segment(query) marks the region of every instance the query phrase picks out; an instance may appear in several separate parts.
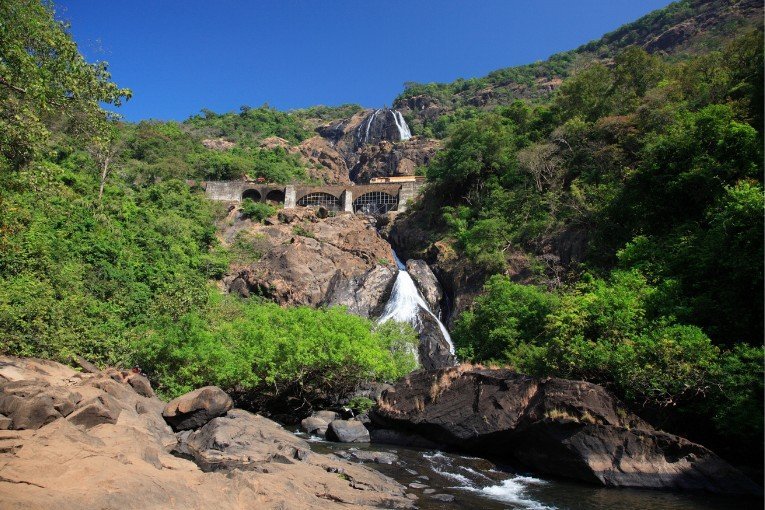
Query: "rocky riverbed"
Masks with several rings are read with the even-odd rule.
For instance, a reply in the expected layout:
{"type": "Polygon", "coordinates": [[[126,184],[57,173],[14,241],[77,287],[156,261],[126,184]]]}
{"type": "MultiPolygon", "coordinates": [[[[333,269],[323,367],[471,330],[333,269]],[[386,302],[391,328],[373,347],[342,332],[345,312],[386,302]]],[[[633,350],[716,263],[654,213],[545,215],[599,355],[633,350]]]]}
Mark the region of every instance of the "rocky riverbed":
{"type": "Polygon", "coordinates": [[[344,420],[334,411],[317,412],[302,424],[306,432],[287,429],[268,419],[235,407],[230,397],[218,387],[204,387],[166,403],[156,398],[148,380],[138,372],[112,369],[100,371],[84,362],[82,372],[54,362],[28,358],[0,357],[0,508],[125,508],[318,508],[525,509],[660,508],[683,510],[759,508],[759,488],[704,447],[651,428],[597,385],[557,379],[538,380],[509,372],[464,366],[441,370],[415,372],[392,387],[380,387],[378,405],[370,415],[344,420]],[[676,492],[605,488],[601,486],[701,489],[726,495],[710,495],[699,490],[676,492]],[[562,477],[590,482],[565,481],[562,477]]]}
{"type": "Polygon", "coordinates": [[[147,380],[139,374],[114,370],[85,374],[51,361],[0,357],[0,466],[0,508],[48,509],[161,508],[196,509],[283,508],[411,508],[413,504],[404,486],[370,468],[335,456],[312,452],[308,442],[293,435],[271,420],[231,407],[231,400],[220,390],[208,388],[167,405],[154,395],[147,380]]]}

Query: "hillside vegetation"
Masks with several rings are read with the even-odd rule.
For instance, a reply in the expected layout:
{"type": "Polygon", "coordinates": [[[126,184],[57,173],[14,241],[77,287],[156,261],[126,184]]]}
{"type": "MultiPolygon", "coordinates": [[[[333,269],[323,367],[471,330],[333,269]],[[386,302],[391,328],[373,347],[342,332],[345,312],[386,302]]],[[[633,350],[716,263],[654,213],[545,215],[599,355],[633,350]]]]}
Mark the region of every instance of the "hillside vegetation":
{"type": "Polygon", "coordinates": [[[763,248],[762,120],[763,82],[762,32],[754,31],[735,38],[721,50],[673,63],[633,46],[615,56],[613,65],[592,64],[566,80],[549,101],[533,104],[518,101],[452,123],[445,148],[426,169],[431,186],[428,208],[412,213],[465,256],[492,277],[472,309],[458,318],[454,336],[461,359],[509,364],[526,373],[590,380],[609,386],[635,407],[694,438],[716,433],[744,440],[762,435],[763,248]],[[520,251],[530,256],[540,287],[519,285],[511,280],[510,259],[520,251]],[[559,264],[561,240],[572,235],[585,240],[587,248],[568,265],[559,264]]]}
{"type": "Polygon", "coordinates": [[[234,178],[249,172],[281,183],[303,176],[300,161],[283,150],[259,149],[258,140],[275,134],[297,142],[307,133],[292,116],[268,108],[244,109],[238,114],[204,114],[185,123],[163,122],[120,123],[98,105],[102,102],[116,104],[130,97],[130,91],[112,84],[105,64],[88,65],[79,54],[64,24],[57,22],[46,4],[23,0],[0,3],[0,205],[0,353],[44,357],[69,363],[77,355],[100,365],[144,366],[163,395],[171,397],[198,385],[216,383],[240,396],[257,395],[262,399],[298,399],[301,406],[316,399],[334,399],[366,379],[392,380],[414,368],[410,345],[415,337],[410,328],[374,328],[371,322],[341,310],[285,309],[254,299],[222,298],[212,283],[226,272],[231,255],[216,239],[214,221],[223,213],[196,187],[190,187],[183,179],[234,178]],[[226,136],[237,144],[230,152],[207,149],[199,140],[207,136],[226,136]]]}
{"type": "Polygon", "coordinates": [[[666,57],[672,60],[684,60],[713,51],[719,51],[737,34],[762,26],[762,4],[757,0],[680,0],[644,16],[576,49],[555,54],[545,60],[525,65],[499,69],[479,78],[460,79],[450,83],[425,83],[407,82],[404,91],[393,104],[398,108],[417,97],[420,103],[433,104],[441,111],[437,118],[424,117],[416,108],[406,116],[415,134],[442,137],[446,135],[444,127],[454,116],[461,118],[475,111],[510,103],[516,99],[546,100],[562,80],[593,63],[611,64],[615,55],[629,47],[641,47],[650,53],[666,57]]]}

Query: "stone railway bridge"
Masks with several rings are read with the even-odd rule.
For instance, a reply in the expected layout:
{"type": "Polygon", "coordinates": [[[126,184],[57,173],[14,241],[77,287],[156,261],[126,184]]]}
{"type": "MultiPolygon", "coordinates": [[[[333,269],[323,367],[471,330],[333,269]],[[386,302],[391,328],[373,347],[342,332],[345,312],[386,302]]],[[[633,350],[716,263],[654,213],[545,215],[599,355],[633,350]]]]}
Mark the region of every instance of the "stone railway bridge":
{"type": "Polygon", "coordinates": [[[266,184],[249,181],[210,181],[198,183],[204,188],[209,199],[222,201],[239,202],[248,198],[256,202],[267,202],[283,204],[284,208],[290,208],[310,206],[322,206],[331,211],[363,212],[373,214],[385,213],[389,211],[405,212],[407,202],[415,199],[425,181],[419,180],[400,182],[384,182],[359,185],[317,185],[319,186],[266,184]]]}

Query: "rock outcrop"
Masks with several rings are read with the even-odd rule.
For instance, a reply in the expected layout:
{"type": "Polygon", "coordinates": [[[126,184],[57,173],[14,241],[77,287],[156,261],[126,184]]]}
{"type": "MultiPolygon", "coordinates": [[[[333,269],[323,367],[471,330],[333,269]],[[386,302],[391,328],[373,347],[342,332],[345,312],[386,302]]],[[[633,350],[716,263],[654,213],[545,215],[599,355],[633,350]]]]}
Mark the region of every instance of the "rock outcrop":
{"type": "Polygon", "coordinates": [[[416,259],[409,259],[406,263],[406,268],[420,293],[432,312],[437,316],[441,316],[442,303],[444,296],[441,286],[431,269],[424,260],[416,259]]]}
{"type": "Polygon", "coordinates": [[[245,296],[254,293],[268,297],[283,305],[346,305],[352,313],[366,317],[373,317],[379,314],[388,298],[397,273],[390,245],[379,236],[372,223],[362,217],[346,214],[321,218],[310,207],[280,211],[279,219],[268,226],[241,221],[224,233],[224,240],[232,240],[243,231],[252,238],[262,240],[263,256],[250,266],[236,268],[223,281],[230,292],[237,292],[245,296]]]}
{"type": "Polygon", "coordinates": [[[114,370],[84,375],[57,363],[40,360],[0,357],[0,400],[9,404],[5,408],[13,429],[0,431],[0,508],[84,510],[109,508],[132,509],[162,508],[187,509],[304,508],[308,509],[385,508],[412,508],[403,486],[376,472],[333,455],[312,454],[309,444],[267,419],[236,409],[211,420],[198,429],[174,434],[161,415],[165,404],[155,397],[141,396],[128,381],[136,374],[114,370]],[[20,406],[18,400],[22,386],[36,403],[32,406],[20,406]],[[44,410],[34,422],[28,419],[32,408],[44,410]],[[44,400],[52,404],[48,408],[39,403],[44,400]],[[88,420],[72,419],[87,414],[88,420]]]}
{"type": "Polygon", "coordinates": [[[357,158],[356,163],[350,167],[350,179],[357,183],[368,183],[371,178],[393,176],[409,176],[414,175],[417,168],[427,165],[441,147],[441,143],[436,140],[425,139],[416,137],[405,141],[399,142],[382,141],[376,144],[362,146],[356,151],[357,158]]]}
{"type": "Polygon", "coordinates": [[[450,346],[437,321],[432,315],[421,309],[418,314],[418,324],[416,328],[419,334],[419,340],[418,355],[421,367],[426,370],[436,369],[455,366],[456,362],[456,357],[452,354],[450,346]]]}
{"type": "Polygon", "coordinates": [[[623,404],[601,387],[587,382],[526,377],[506,369],[491,370],[462,366],[451,369],[415,372],[386,392],[371,417],[376,425],[418,433],[437,442],[467,451],[514,459],[539,472],[607,486],[706,490],[719,493],[758,495],[761,489],[739,472],[706,448],[680,437],[657,430],[627,410],[623,404]]]}

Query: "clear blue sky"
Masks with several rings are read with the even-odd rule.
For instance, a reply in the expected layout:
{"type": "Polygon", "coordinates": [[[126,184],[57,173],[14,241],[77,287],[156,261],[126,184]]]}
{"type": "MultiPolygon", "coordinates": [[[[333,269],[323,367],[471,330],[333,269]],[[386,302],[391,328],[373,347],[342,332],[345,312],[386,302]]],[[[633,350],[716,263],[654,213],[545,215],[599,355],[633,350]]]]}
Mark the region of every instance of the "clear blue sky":
{"type": "Polygon", "coordinates": [[[127,2],[107,2],[95,0],[61,0],[56,2],[58,17],[70,21],[74,37],[88,61],[107,60],[116,83],[132,89],[135,97],[119,110],[130,121],[150,118],[182,120],[206,107],[219,112],[237,110],[242,105],[259,106],[264,103],[284,110],[322,104],[359,103],[367,107],[389,105],[402,90],[404,81],[430,82],[482,76],[495,69],[542,60],[556,52],[572,49],[666,4],[670,0],[508,0],[454,1],[272,0],[267,1],[223,0],[131,0],[127,2]]]}

